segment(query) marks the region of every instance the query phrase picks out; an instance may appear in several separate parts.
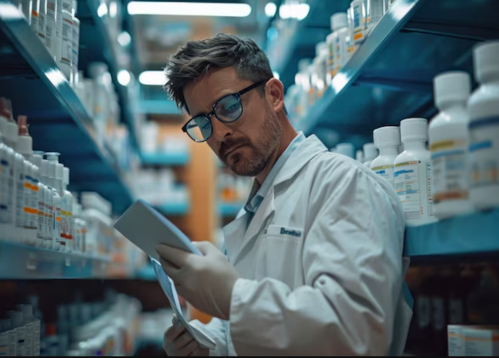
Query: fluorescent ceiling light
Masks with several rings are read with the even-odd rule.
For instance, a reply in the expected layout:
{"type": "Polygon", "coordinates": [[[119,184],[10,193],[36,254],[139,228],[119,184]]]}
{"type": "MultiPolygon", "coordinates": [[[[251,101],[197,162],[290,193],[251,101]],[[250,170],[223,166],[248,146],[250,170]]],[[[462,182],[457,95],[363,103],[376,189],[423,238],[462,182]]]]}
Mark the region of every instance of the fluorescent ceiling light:
{"type": "Polygon", "coordinates": [[[310,7],[307,3],[292,3],[290,4],[284,4],[279,7],[279,16],[283,19],[295,18],[299,20],[302,20],[307,17],[308,13],[309,13],[310,7]]]}
{"type": "Polygon", "coordinates": [[[123,86],[128,86],[129,82],[130,84],[131,78],[130,73],[126,70],[120,70],[117,75],[117,79],[119,83],[123,86]]]}
{"type": "Polygon", "coordinates": [[[131,37],[129,33],[125,31],[122,31],[117,37],[117,39],[120,45],[124,47],[128,46],[131,42],[131,37]]]}
{"type": "Polygon", "coordinates": [[[243,3],[199,3],[165,2],[130,1],[127,8],[130,15],[165,15],[188,16],[203,16],[226,17],[247,17],[251,12],[251,6],[243,3]]]}
{"type": "Polygon", "coordinates": [[[117,4],[116,2],[112,2],[109,7],[109,13],[111,18],[115,18],[117,14],[117,4]]]}
{"type": "Polygon", "coordinates": [[[152,85],[163,86],[167,81],[166,75],[165,75],[163,71],[143,71],[139,76],[139,82],[144,85],[152,85]]]}
{"type": "Polygon", "coordinates": [[[108,14],[108,9],[106,5],[106,4],[103,3],[98,7],[97,12],[97,13],[99,17],[103,17],[108,14]]]}
{"type": "Polygon", "coordinates": [[[266,4],[265,9],[265,13],[267,17],[271,17],[275,16],[277,9],[276,3],[270,2],[266,4]]]}

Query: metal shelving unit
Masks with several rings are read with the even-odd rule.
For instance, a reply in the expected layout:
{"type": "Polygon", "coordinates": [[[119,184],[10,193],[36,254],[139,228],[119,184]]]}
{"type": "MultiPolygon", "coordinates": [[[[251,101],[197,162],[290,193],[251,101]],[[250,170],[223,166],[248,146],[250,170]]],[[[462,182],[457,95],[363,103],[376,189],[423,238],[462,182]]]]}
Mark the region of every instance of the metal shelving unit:
{"type": "Polygon", "coordinates": [[[405,254],[415,258],[431,256],[442,256],[465,255],[499,253],[499,240],[497,240],[497,231],[496,227],[499,220],[499,210],[475,213],[463,216],[455,217],[431,224],[417,227],[410,227],[406,228],[405,254]]]}
{"type": "MultiPolygon", "coordinates": [[[[472,47],[482,41],[499,38],[499,23],[495,14],[499,13],[499,2],[491,0],[465,0],[461,1],[443,0],[397,0],[381,20],[358,50],[334,78],[332,85],[318,101],[311,107],[298,127],[307,135],[320,132],[325,128],[337,130],[343,138],[352,135],[361,135],[367,140],[371,140],[373,130],[378,127],[398,124],[403,118],[416,117],[431,118],[436,112],[432,102],[432,81],[434,76],[444,71],[453,70],[463,70],[472,73],[472,47]]],[[[321,16],[318,12],[327,2],[310,1],[311,13],[319,14],[314,18],[314,23],[322,32],[332,12],[329,7],[321,16]]],[[[304,50],[297,49],[284,57],[282,66],[294,68],[293,75],[297,72],[297,59],[315,56],[304,50]]],[[[303,29],[291,41],[295,42],[299,41],[308,43],[308,48],[312,48],[317,42],[325,40],[325,36],[318,41],[312,38],[306,42],[309,31],[303,29]]],[[[281,79],[288,84],[292,81],[286,73],[281,73],[281,79]]],[[[335,11],[345,11],[346,7],[335,11]]]]}
{"type": "Polygon", "coordinates": [[[132,203],[132,196],[125,182],[124,177],[112,152],[105,141],[98,137],[89,114],[44,46],[39,40],[13,2],[9,0],[2,2],[0,9],[0,40],[3,55],[0,59],[0,95],[5,95],[12,100],[15,115],[24,114],[28,116],[31,134],[34,139],[34,149],[61,152],[61,161],[71,169],[71,190],[84,191],[96,191],[112,202],[114,211],[119,214],[132,203]]]}
{"type": "Polygon", "coordinates": [[[113,262],[110,258],[104,257],[94,257],[79,253],[64,253],[36,247],[28,246],[10,242],[0,242],[0,279],[5,279],[9,280],[16,279],[119,279],[130,278],[135,276],[136,269],[123,263],[113,262]]]}
{"type": "Polygon", "coordinates": [[[188,164],[190,157],[188,152],[177,153],[141,153],[142,164],[146,165],[169,166],[184,166],[188,164]]]}

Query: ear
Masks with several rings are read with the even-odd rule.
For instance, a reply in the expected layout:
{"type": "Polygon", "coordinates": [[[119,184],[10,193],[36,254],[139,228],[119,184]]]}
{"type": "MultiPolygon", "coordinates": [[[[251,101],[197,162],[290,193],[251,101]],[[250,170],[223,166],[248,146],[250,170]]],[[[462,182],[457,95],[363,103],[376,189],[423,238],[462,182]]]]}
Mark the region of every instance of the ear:
{"type": "Polygon", "coordinates": [[[282,111],[284,107],[284,90],[283,85],[281,81],[275,78],[271,78],[266,84],[265,88],[265,92],[267,100],[272,108],[276,113],[282,111]]]}

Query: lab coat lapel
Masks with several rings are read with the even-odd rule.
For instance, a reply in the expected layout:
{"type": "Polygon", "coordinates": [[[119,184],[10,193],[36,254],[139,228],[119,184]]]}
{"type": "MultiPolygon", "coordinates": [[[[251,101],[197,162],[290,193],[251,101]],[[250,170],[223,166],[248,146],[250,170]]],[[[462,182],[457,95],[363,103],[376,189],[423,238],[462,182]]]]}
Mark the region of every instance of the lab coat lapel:
{"type": "Polygon", "coordinates": [[[272,186],[257,211],[254,215],[247,230],[246,229],[249,216],[247,213],[222,229],[224,232],[225,244],[231,264],[235,265],[244,249],[258,234],[264,230],[263,226],[267,218],[271,216],[275,211],[274,202],[274,190],[272,186]]]}

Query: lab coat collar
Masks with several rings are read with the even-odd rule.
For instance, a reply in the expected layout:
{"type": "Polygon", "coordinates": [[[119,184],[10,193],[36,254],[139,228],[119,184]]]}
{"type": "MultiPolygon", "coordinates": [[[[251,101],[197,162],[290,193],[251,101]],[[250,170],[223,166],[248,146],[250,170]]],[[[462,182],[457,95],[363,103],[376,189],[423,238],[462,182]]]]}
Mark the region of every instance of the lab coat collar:
{"type": "Polygon", "coordinates": [[[271,217],[275,211],[275,195],[274,187],[291,179],[314,157],[323,152],[327,152],[327,148],[320,141],[316,136],[312,135],[305,140],[292,154],[283,167],[277,176],[271,188],[251,220],[249,227],[247,227],[247,223],[250,216],[246,213],[238,218],[234,221],[223,228],[225,243],[229,261],[235,265],[246,247],[265,228],[261,227],[266,223],[267,219],[271,217]]]}
{"type": "Polygon", "coordinates": [[[315,135],[311,135],[303,142],[299,146],[292,154],[278,174],[273,184],[274,187],[294,177],[294,175],[300,171],[311,159],[320,154],[328,151],[324,145],[315,135]]]}

